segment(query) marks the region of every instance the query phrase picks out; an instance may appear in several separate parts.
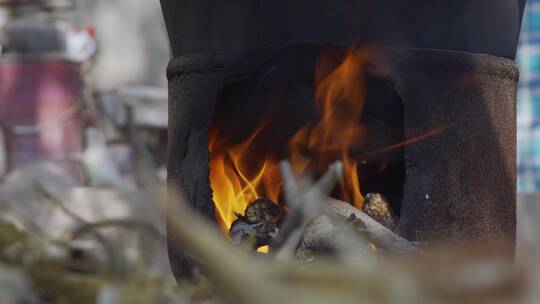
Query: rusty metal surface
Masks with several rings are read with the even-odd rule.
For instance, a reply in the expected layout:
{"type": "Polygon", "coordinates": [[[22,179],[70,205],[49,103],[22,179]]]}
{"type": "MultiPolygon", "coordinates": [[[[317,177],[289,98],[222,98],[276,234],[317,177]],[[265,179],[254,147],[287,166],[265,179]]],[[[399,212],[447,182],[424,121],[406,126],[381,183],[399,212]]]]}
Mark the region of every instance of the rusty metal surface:
{"type": "Polygon", "coordinates": [[[397,90],[405,105],[405,119],[404,124],[406,137],[411,138],[441,128],[441,133],[405,147],[406,180],[398,231],[406,238],[417,241],[475,244],[485,243],[503,247],[513,253],[515,243],[516,223],[516,111],[515,106],[517,89],[518,71],[514,61],[489,55],[437,50],[405,49],[394,49],[389,55],[397,90]]]}

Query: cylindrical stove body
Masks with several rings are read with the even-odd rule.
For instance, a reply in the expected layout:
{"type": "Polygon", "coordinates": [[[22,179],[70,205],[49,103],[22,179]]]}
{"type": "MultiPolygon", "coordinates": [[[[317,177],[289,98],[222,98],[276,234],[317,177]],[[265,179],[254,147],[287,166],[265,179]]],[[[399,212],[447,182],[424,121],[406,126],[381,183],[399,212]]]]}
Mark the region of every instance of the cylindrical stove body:
{"type": "MultiPolygon", "coordinates": [[[[211,219],[215,218],[209,176],[209,133],[218,97],[223,88],[239,79],[248,79],[265,66],[272,67],[271,59],[285,47],[307,43],[321,46],[331,44],[345,49],[356,43],[372,41],[380,45],[400,47],[383,49],[391,70],[386,76],[394,83],[394,89],[401,98],[405,112],[403,127],[407,141],[412,141],[405,148],[406,177],[398,232],[412,241],[461,241],[472,244],[484,241],[513,248],[515,237],[515,102],[517,83],[517,68],[511,59],[479,54],[486,53],[513,58],[519,30],[519,10],[516,1],[477,1],[484,4],[491,3],[492,9],[486,18],[498,19],[501,29],[482,29],[483,22],[471,22],[483,10],[467,1],[417,1],[412,10],[395,1],[381,1],[394,6],[389,11],[381,4],[368,4],[364,1],[312,1],[308,3],[292,1],[242,1],[218,3],[213,1],[183,1],[161,0],[175,57],[168,67],[169,89],[169,183],[183,190],[195,209],[211,219]],[[489,31],[478,39],[469,40],[483,30],[489,31]],[[421,141],[416,139],[427,133],[435,134],[421,141]],[[430,48],[447,49],[470,52],[437,51],[430,48]],[[472,32],[462,36],[463,29],[469,27],[472,32]],[[447,24],[462,24],[455,28],[447,24]],[[470,24],[479,26],[474,31],[470,24]],[[423,13],[414,15],[420,8],[423,13]]],[[[191,276],[192,262],[171,230],[168,237],[169,254],[173,270],[177,276],[191,276]]],[[[168,214],[168,221],[175,221],[175,214],[168,214]]]]}
{"type": "Polygon", "coordinates": [[[256,51],[270,54],[288,45],[303,43],[328,43],[345,46],[355,42],[359,44],[370,42],[385,46],[446,49],[490,54],[510,58],[515,57],[524,4],[524,0],[511,1],[505,0],[412,0],[408,1],[396,0],[367,1],[363,0],[268,0],[256,1],[244,0],[230,1],[200,0],[161,0],[162,6],[174,56],[193,54],[248,52],[256,51]]]}
{"type": "Polygon", "coordinates": [[[413,142],[405,146],[406,181],[404,187],[400,223],[397,231],[403,236],[414,241],[452,242],[470,245],[489,245],[512,252],[515,244],[516,214],[516,101],[518,74],[516,64],[511,60],[488,55],[438,50],[406,49],[396,49],[389,52],[395,86],[405,105],[404,129],[407,140],[413,142]],[[433,135],[414,142],[425,134],[433,135]]]}

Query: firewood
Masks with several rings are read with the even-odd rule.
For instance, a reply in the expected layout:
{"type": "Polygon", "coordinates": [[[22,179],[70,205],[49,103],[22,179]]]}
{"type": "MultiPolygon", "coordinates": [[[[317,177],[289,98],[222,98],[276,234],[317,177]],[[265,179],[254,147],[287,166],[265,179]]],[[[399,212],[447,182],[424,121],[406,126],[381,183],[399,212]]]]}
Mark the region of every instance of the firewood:
{"type": "Polygon", "coordinates": [[[341,217],[342,222],[348,219],[359,232],[364,235],[377,246],[390,252],[401,253],[408,253],[417,252],[417,247],[407,240],[395,234],[389,229],[360,210],[347,203],[332,199],[328,199],[327,194],[331,192],[336,183],[343,179],[343,166],[339,161],[330,166],[328,171],[314,184],[307,183],[307,189],[301,189],[293,173],[290,164],[286,161],[282,161],[281,166],[284,183],[285,196],[289,205],[289,214],[284,223],[280,233],[271,245],[275,248],[279,248],[276,255],[277,260],[286,260],[291,258],[298,246],[304,246],[322,241],[317,239],[321,236],[320,230],[327,233],[330,228],[313,226],[308,229],[309,234],[305,233],[310,224],[319,216],[325,214],[331,217],[341,217]]]}
{"type": "Polygon", "coordinates": [[[340,216],[345,220],[349,220],[356,224],[356,226],[360,233],[365,234],[372,243],[392,253],[412,253],[419,252],[418,247],[413,243],[398,235],[360,210],[348,203],[333,199],[330,199],[328,205],[330,211],[334,214],[340,216]]]}
{"type": "Polygon", "coordinates": [[[305,259],[311,257],[313,252],[320,253],[332,252],[332,248],[330,240],[336,231],[336,227],[330,218],[324,214],[315,219],[306,227],[296,253],[299,257],[305,259]]]}
{"type": "Polygon", "coordinates": [[[270,200],[262,198],[256,200],[249,204],[245,210],[244,215],[240,214],[236,214],[237,218],[232,224],[229,230],[229,236],[233,244],[241,246],[245,248],[251,248],[255,250],[263,246],[269,245],[272,240],[278,235],[280,227],[286,215],[286,213],[277,204],[270,200]]]}
{"type": "Polygon", "coordinates": [[[362,211],[369,216],[389,229],[394,230],[398,222],[398,218],[393,211],[390,204],[386,198],[382,195],[378,193],[368,193],[365,197],[364,201],[362,205],[362,211]]]}
{"type": "Polygon", "coordinates": [[[333,189],[338,181],[342,180],[343,174],[343,164],[338,161],[331,165],[328,170],[319,180],[312,184],[306,181],[304,187],[300,187],[294,177],[291,165],[286,161],[282,161],[281,166],[285,187],[285,197],[288,199],[289,209],[292,216],[286,218],[281,231],[272,247],[278,248],[275,256],[276,260],[285,261],[292,259],[294,256],[298,245],[306,228],[314,219],[323,214],[326,207],[327,196],[333,189]]]}
{"type": "Polygon", "coordinates": [[[263,246],[269,245],[271,241],[279,233],[279,227],[277,224],[265,222],[251,223],[244,220],[246,218],[239,218],[233,222],[229,231],[229,236],[231,239],[233,245],[239,245],[246,248],[251,248],[255,250],[263,246]]]}
{"type": "Polygon", "coordinates": [[[333,251],[333,244],[337,238],[343,237],[343,234],[351,230],[363,237],[377,248],[389,253],[410,253],[419,251],[415,245],[402,238],[394,233],[386,227],[366,214],[347,203],[331,199],[329,203],[329,208],[330,216],[322,215],[311,222],[304,231],[302,238],[297,250],[297,255],[302,258],[311,257],[313,253],[327,253],[333,251]]]}
{"type": "Polygon", "coordinates": [[[245,211],[244,215],[247,220],[252,223],[257,223],[261,222],[270,223],[278,225],[283,221],[285,216],[285,212],[280,208],[278,204],[268,199],[261,198],[256,200],[249,204],[245,211]]]}
{"type": "Polygon", "coordinates": [[[255,249],[257,241],[256,240],[257,231],[253,224],[251,224],[239,217],[232,224],[229,230],[229,236],[233,245],[240,246],[247,248],[251,248],[255,249]]]}

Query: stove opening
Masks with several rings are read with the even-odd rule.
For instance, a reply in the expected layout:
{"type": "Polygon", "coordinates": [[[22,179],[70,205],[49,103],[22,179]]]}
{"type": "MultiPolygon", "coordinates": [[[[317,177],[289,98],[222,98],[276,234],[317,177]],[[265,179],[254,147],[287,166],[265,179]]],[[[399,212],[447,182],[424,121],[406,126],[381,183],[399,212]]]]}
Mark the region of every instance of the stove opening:
{"type": "Polygon", "coordinates": [[[279,166],[279,161],[287,158],[298,175],[305,172],[317,177],[325,171],[331,163],[340,160],[344,167],[344,181],[332,192],[332,196],[361,208],[367,193],[380,193],[389,201],[394,212],[399,216],[405,176],[404,147],[404,106],[391,81],[380,75],[379,67],[372,64],[370,59],[376,49],[371,47],[345,49],[325,46],[303,45],[284,49],[253,75],[249,75],[242,79],[230,80],[219,94],[210,133],[209,147],[210,155],[210,179],[217,219],[223,229],[227,232],[238,216],[251,216],[245,209],[259,199],[266,199],[279,205],[284,210],[288,209],[282,195],[282,182],[279,166]]]}

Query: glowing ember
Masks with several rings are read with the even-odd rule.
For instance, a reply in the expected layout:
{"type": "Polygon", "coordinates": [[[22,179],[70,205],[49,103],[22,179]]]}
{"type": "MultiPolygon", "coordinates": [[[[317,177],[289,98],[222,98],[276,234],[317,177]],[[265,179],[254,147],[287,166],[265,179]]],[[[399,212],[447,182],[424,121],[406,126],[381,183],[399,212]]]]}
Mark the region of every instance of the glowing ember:
{"type": "MultiPolygon", "coordinates": [[[[364,82],[361,74],[368,57],[368,53],[367,49],[351,50],[333,71],[323,71],[331,58],[320,57],[315,73],[316,84],[315,97],[315,107],[320,115],[318,121],[302,126],[290,140],[288,158],[298,173],[308,169],[318,172],[324,171],[330,163],[339,159],[343,162],[345,171],[345,182],[339,194],[341,199],[361,206],[363,199],[361,194],[357,160],[350,158],[349,151],[362,141],[366,132],[359,122],[364,108],[365,91],[364,82]],[[309,151],[308,157],[304,151],[309,151]]],[[[269,153],[265,154],[255,147],[254,143],[261,132],[265,130],[267,118],[248,139],[223,151],[215,148],[220,141],[219,132],[213,130],[210,141],[211,161],[210,165],[211,171],[210,180],[214,194],[213,198],[218,212],[218,219],[227,230],[235,219],[235,212],[242,213],[250,202],[258,198],[264,197],[277,202],[282,185],[277,159],[269,153]],[[258,161],[254,163],[254,154],[258,154],[258,161]]]]}
{"type": "Polygon", "coordinates": [[[258,250],[257,251],[261,253],[268,253],[269,251],[269,246],[265,246],[258,248],[258,250]]]}

